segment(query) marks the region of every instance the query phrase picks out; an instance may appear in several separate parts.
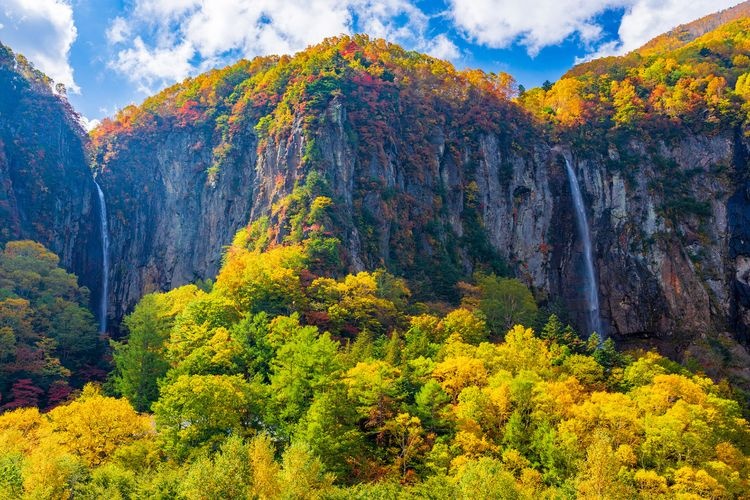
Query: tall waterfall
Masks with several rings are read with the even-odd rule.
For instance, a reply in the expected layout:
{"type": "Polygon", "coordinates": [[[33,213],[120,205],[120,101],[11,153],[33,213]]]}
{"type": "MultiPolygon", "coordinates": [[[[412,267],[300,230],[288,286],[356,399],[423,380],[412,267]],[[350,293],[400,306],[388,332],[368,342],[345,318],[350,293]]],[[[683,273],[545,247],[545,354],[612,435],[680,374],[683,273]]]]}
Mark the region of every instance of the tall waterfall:
{"type": "Polygon", "coordinates": [[[100,210],[100,226],[102,245],[103,258],[102,281],[102,291],[100,301],[100,332],[103,333],[106,331],[107,323],[107,305],[109,282],[109,240],[106,204],[103,191],[95,178],[94,181],[98,194],[100,210]]]}
{"type": "Polygon", "coordinates": [[[598,290],[593,260],[592,245],[585,207],[582,197],[578,180],[570,162],[566,156],[565,159],[566,170],[571,192],[573,197],[576,221],[578,232],[583,244],[584,254],[585,273],[584,280],[586,307],[589,332],[596,332],[601,335],[603,335],[602,325],[600,316],[598,290]]]}

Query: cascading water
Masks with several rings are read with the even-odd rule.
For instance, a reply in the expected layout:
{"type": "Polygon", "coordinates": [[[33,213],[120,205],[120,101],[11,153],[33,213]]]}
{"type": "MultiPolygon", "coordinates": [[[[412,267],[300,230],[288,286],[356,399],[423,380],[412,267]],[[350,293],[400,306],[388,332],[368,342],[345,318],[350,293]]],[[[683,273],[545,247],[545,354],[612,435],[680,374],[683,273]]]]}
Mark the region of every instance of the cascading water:
{"type": "Polygon", "coordinates": [[[109,270],[109,241],[106,204],[103,191],[95,178],[94,180],[98,194],[100,210],[100,227],[102,243],[103,260],[102,279],[102,291],[100,301],[100,333],[105,333],[107,325],[107,304],[109,280],[108,272],[109,270]]]}
{"type": "Polygon", "coordinates": [[[596,332],[600,335],[604,334],[600,317],[598,291],[593,259],[591,238],[584,204],[578,180],[570,162],[565,156],[566,171],[573,199],[577,228],[583,244],[584,254],[584,282],[588,327],[590,332],[596,332]]]}

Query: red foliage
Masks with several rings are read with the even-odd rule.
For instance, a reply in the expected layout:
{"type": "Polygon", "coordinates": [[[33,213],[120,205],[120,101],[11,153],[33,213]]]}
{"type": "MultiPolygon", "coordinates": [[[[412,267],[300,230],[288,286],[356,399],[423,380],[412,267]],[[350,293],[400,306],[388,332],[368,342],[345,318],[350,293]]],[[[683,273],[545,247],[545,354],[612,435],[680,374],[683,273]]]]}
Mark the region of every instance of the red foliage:
{"type": "Polygon", "coordinates": [[[1,407],[4,410],[9,410],[24,407],[31,407],[38,406],[40,396],[44,395],[44,390],[36,386],[31,379],[26,378],[17,380],[11,388],[12,400],[1,407]]]}
{"type": "Polygon", "coordinates": [[[72,390],[66,381],[54,381],[50,387],[47,394],[47,410],[51,409],[67,400],[72,392],[72,390]]]}

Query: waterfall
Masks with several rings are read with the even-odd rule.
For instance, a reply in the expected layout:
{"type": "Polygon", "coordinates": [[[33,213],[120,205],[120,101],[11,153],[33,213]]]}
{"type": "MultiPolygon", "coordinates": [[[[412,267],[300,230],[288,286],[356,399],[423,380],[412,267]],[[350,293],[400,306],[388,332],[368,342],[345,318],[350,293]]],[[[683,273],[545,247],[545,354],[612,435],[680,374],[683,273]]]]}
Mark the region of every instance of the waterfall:
{"type": "Polygon", "coordinates": [[[96,186],[98,194],[100,210],[100,226],[102,245],[103,262],[102,277],[102,289],[100,301],[100,333],[105,333],[107,325],[107,305],[109,282],[109,241],[106,204],[103,191],[94,177],[94,182],[96,186]]]}
{"type": "Polygon", "coordinates": [[[565,161],[567,175],[573,199],[576,221],[578,232],[583,244],[584,254],[584,282],[587,318],[589,332],[596,332],[600,335],[603,335],[602,325],[600,316],[598,290],[593,259],[592,246],[590,232],[587,219],[585,206],[582,197],[578,180],[570,162],[566,156],[565,161]]]}

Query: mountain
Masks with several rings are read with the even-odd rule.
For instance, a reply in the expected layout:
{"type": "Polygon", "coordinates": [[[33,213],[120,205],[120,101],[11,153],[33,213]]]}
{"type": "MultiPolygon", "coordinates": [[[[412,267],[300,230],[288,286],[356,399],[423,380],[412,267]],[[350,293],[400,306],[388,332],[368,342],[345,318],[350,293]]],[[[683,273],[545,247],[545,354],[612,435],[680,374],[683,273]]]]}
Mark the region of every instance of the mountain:
{"type": "Polygon", "coordinates": [[[559,141],[570,144],[583,167],[581,171],[593,211],[593,232],[598,246],[600,293],[618,331],[651,334],[690,330],[710,335],[729,329],[747,340],[747,298],[748,134],[748,84],[750,61],[746,55],[750,26],[746,4],[675,30],[693,33],[678,44],[651,42],[645,47],[661,46],[660,51],[638,50],[619,58],[610,58],[579,65],[549,89],[534,89],[520,98],[525,106],[553,128],[559,141]],[[710,31],[705,30],[725,18],[733,19],[710,31]]]}
{"type": "Polygon", "coordinates": [[[583,303],[583,246],[577,231],[564,159],[569,157],[580,182],[592,232],[595,265],[605,331],[621,341],[655,339],[665,350],[681,351],[696,337],[747,328],[744,233],[747,201],[744,195],[749,144],[744,131],[748,61],[743,51],[748,38],[748,19],[740,18],[655,56],[635,54],[583,64],[549,89],[534,89],[519,96],[510,76],[455,70],[450,64],[363,36],[334,38],[293,56],[259,58],[186,80],[105,122],[93,134],[95,158],[109,202],[113,247],[111,314],[120,318],[143,293],[213,277],[234,232],[251,221],[261,225],[267,245],[296,241],[311,228],[303,222],[316,195],[331,197],[337,215],[328,228],[344,242],[341,258],[349,271],[382,267],[409,279],[415,294],[424,300],[456,300],[455,282],[478,270],[510,273],[530,285],[541,302],[561,301],[584,330],[587,304],[583,303]]]}
{"type": "Polygon", "coordinates": [[[456,71],[450,64],[377,40],[357,36],[331,39],[293,57],[258,58],[200,76],[170,88],[104,123],[93,134],[95,157],[109,205],[113,261],[121,263],[112,270],[114,315],[119,318],[143,293],[216,276],[223,247],[230,243],[235,232],[252,221],[267,220],[270,242],[296,241],[310,227],[302,220],[313,198],[290,201],[288,197],[306,186],[333,199],[336,217],[329,229],[344,241],[342,259],[349,270],[385,268],[410,278],[416,293],[425,299],[458,298],[454,283],[478,265],[500,271],[512,262],[532,262],[535,283],[540,289],[548,285],[536,263],[549,260],[537,251],[554,211],[550,190],[563,187],[548,184],[547,165],[553,160],[547,145],[535,139],[542,133],[527,113],[507,100],[510,90],[508,76],[456,71]]]}
{"type": "Polygon", "coordinates": [[[88,163],[86,149],[88,140],[76,114],[62,94],[53,92],[50,79],[32,67],[23,56],[14,54],[10,49],[0,44],[0,245],[10,240],[29,239],[40,242],[61,257],[63,266],[79,275],[82,283],[92,291],[92,300],[100,294],[102,256],[97,197],[88,163]]]}
{"type": "Polygon", "coordinates": [[[62,249],[62,262],[73,268],[82,254],[103,269],[103,303],[115,326],[96,333],[93,316],[83,307],[89,292],[58,266],[58,257],[35,241],[6,242],[0,257],[0,490],[15,498],[509,498],[745,498],[750,487],[750,338],[750,23],[741,6],[676,30],[636,52],[579,65],[556,83],[525,91],[509,75],[457,70],[448,63],[364,36],[334,37],[293,56],[257,58],[186,80],[105,121],[85,139],[65,98],[19,56],[7,58],[0,82],[14,92],[0,113],[8,191],[0,213],[5,238],[22,235],[76,243],[62,249]],[[104,385],[85,383],[100,379],[113,367],[104,385]]]}

